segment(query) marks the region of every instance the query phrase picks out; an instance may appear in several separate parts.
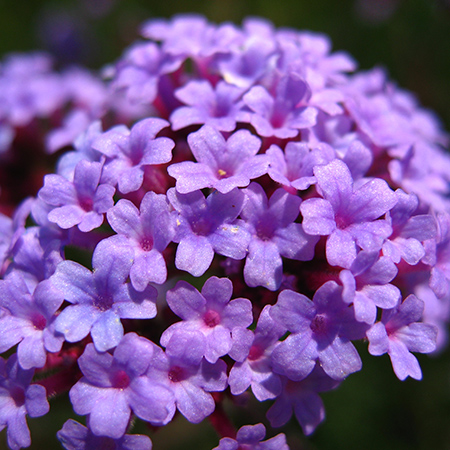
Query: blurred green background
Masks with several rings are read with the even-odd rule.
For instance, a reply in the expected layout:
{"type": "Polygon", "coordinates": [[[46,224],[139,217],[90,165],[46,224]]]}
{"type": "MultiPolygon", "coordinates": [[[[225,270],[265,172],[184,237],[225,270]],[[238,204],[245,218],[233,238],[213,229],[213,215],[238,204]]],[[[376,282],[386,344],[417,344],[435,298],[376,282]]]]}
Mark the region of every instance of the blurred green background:
{"type": "MultiPolygon", "coordinates": [[[[138,37],[137,28],[142,21],[152,17],[168,17],[180,12],[200,12],[214,22],[231,21],[239,24],[245,16],[261,16],[272,20],[278,26],[286,26],[322,32],[330,36],[335,50],[346,50],[358,61],[360,70],[379,65],[386,68],[391,77],[400,86],[415,92],[421,104],[436,111],[441,118],[446,129],[450,131],[450,0],[444,0],[196,0],[188,2],[181,0],[148,1],[140,0],[0,0],[0,56],[9,52],[43,49],[53,52],[62,64],[77,62],[96,69],[118,58],[125,47],[138,37]]],[[[450,351],[435,357],[419,356],[424,375],[422,382],[408,380],[401,382],[393,375],[387,355],[377,358],[368,355],[364,344],[359,346],[364,366],[362,372],[352,375],[338,390],[323,394],[327,418],[312,437],[305,438],[296,422],[292,421],[286,430],[292,450],[431,450],[450,450],[450,351]]],[[[208,422],[195,427],[180,417],[173,424],[156,432],[150,431],[155,450],[208,450],[218,445],[218,438],[208,422]]],[[[63,399],[54,399],[51,404],[51,413],[41,418],[29,420],[33,441],[31,450],[50,450],[60,448],[53,435],[70,416],[75,417],[63,399]]],[[[256,411],[238,413],[230,404],[237,426],[263,420],[268,402],[256,405],[256,411]]],[[[6,448],[4,430],[0,435],[0,449],[6,448]]],[[[135,430],[145,432],[141,424],[135,430]]]]}

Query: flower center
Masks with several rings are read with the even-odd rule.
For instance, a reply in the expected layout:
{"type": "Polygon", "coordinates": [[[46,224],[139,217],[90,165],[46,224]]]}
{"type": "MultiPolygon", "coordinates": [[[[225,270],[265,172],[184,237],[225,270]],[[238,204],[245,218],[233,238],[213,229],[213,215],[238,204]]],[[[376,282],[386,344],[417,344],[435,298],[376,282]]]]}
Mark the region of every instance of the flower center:
{"type": "Polygon", "coordinates": [[[258,221],[255,227],[257,236],[260,240],[265,241],[269,241],[272,239],[274,232],[274,224],[270,217],[265,217],[265,218],[258,221]]]}
{"type": "Polygon", "coordinates": [[[25,404],[25,394],[24,389],[18,386],[14,386],[10,391],[11,398],[12,398],[15,403],[16,406],[19,407],[25,404]]]}
{"type": "Polygon", "coordinates": [[[110,309],[114,303],[112,297],[107,295],[99,295],[95,300],[93,304],[93,305],[101,311],[105,311],[110,309]]]}
{"type": "Polygon", "coordinates": [[[213,310],[208,310],[205,314],[203,318],[204,324],[210,328],[212,328],[220,324],[220,317],[219,313],[213,310]]]}
{"type": "Polygon", "coordinates": [[[211,226],[211,225],[208,221],[203,218],[200,219],[195,221],[191,223],[191,228],[194,233],[201,236],[206,236],[210,234],[211,226]]]}
{"type": "Polygon", "coordinates": [[[222,169],[218,169],[217,172],[218,178],[220,179],[227,178],[228,176],[228,175],[227,171],[226,171],[222,169]]]}
{"type": "Polygon", "coordinates": [[[335,215],[335,220],[337,228],[342,230],[347,228],[349,224],[345,217],[343,217],[338,214],[335,215]]]}
{"type": "Polygon", "coordinates": [[[147,252],[152,250],[153,249],[153,245],[154,243],[152,238],[151,237],[147,237],[142,240],[140,244],[143,251],[147,252]]]}
{"type": "Polygon", "coordinates": [[[115,373],[114,373],[111,381],[114,388],[119,389],[124,389],[128,387],[130,383],[130,379],[127,373],[123,370],[120,370],[115,373]]]}
{"type": "Polygon", "coordinates": [[[117,446],[116,445],[116,441],[112,438],[103,436],[98,438],[99,440],[100,441],[96,443],[96,448],[99,450],[116,450],[117,446]]]}
{"type": "Polygon", "coordinates": [[[78,199],[79,205],[83,210],[87,212],[92,211],[93,207],[93,202],[92,198],[86,197],[84,198],[80,198],[78,199]]]}
{"type": "Polygon", "coordinates": [[[187,378],[187,377],[186,373],[184,369],[178,366],[174,366],[169,370],[168,375],[169,380],[175,383],[182,381],[187,378]]]}
{"type": "Polygon", "coordinates": [[[39,313],[35,313],[31,318],[31,321],[35,329],[41,331],[45,329],[47,321],[46,320],[46,319],[43,315],[39,313]]]}
{"type": "Polygon", "coordinates": [[[250,349],[248,357],[248,360],[253,361],[254,361],[260,358],[264,353],[264,349],[257,345],[253,345],[250,349]]]}
{"type": "Polygon", "coordinates": [[[311,323],[310,327],[313,332],[317,334],[321,334],[325,333],[327,328],[327,324],[325,316],[318,314],[320,315],[316,315],[316,316],[311,323]]]}

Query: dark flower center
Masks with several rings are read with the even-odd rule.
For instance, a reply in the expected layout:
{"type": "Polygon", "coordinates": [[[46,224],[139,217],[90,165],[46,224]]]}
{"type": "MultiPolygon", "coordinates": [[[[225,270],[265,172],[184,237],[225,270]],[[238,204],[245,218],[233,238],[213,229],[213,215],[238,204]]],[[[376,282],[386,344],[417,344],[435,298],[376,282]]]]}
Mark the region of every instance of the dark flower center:
{"type": "Polygon", "coordinates": [[[272,239],[274,232],[274,224],[270,217],[266,217],[258,221],[255,227],[257,236],[260,240],[265,241],[269,241],[272,239]]]}
{"type": "Polygon", "coordinates": [[[200,219],[195,221],[191,223],[191,228],[193,232],[197,235],[204,236],[210,235],[211,225],[206,219],[202,218],[200,219]]]}
{"type": "Polygon", "coordinates": [[[248,360],[253,361],[254,361],[260,358],[264,353],[264,349],[257,345],[253,345],[250,349],[248,357],[248,360]]]}
{"type": "Polygon", "coordinates": [[[117,446],[116,445],[116,441],[112,438],[103,436],[98,438],[99,440],[96,444],[96,449],[101,450],[116,450],[117,446]]]}
{"type": "Polygon", "coordinates": [[[14,386],[10,391],[11,398],[12,398],[15,403],[16,406],[19,407],[25,404],[25,393],[24,389],[18,386],[14,386]]]}
{"type": "Polygon", "coordinates": [[[205,314],[203,318],[204,323],[209,327],[212,328],[220,324],[220,317],[219,313],[213,310],[208,310],[205,314]]]}
{"type": "Polygon", "coordinates": [[[123,370],[119,370],[113,374],[112,379],[111,381],[114,388],[119,389],[124,389],[128,387],[130,383],[130,379],[127,373],[123,370]]]}
{"type": "Polygon", "coordinates": [[[344,217],[338,214],[335,215],[335,220],[337,228],[343,230],[341,229],[346,229],[349,225],[348,220],[344,217]]]}
{"type": "Polygon", "coordinates": [[[316,315],[316,316],[311,323],[310,327],[313,332],[317,334],[322,334],[326,332],[327,326],[326,318],[322,315],[318,314],[320,315],[316,315]]]}
{"type": "Polygon", "coordinates": [[[107,295],[99,295],[95,300],[93,304],[93,305],[101,311],[105,311],[110,309],[114,303],[112,297],[107,295]]]}
{"type": "Polygon", "coordinates": [[[154,243],[152,238],[151,237],[147,237],[143,239],[140,244],[143,251],[147,252],[152,250],[153,249],[153,245],[154,243]]]}
{"type": "Polygon", "coordinates": [[[169,380],[175,383],[185,380],[187,377],[186,373],[184,369],[178,366],[174,366],[169,370],[168,375],[169,380]]]}
{"type": "Polygon", "coordinates": [[[84,211],[88,212],[93,210],[93,202],[92,198],[86,197],[82,198],[80,198],[78,199],[79,205],[84,211]]]}
{"type": "Polygon", "coordinates": [[[47,323],[46,319],[43,315],[39,313],[35,313],[31,318],[31,321],[33,325],[36,330],[41,330],[41,331],[45,329],[47,323]]]}

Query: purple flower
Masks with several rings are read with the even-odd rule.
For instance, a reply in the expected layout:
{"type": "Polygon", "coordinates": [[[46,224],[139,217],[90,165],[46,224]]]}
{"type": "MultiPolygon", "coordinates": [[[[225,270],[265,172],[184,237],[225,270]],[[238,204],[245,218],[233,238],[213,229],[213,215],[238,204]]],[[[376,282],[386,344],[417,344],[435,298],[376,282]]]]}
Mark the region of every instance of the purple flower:
{"type": "Polygon", "coordinates": [[[182,106],[174,110],[169,119],[172,125],[172,130],[178,130],[191,125],[205,124],[214,128],[219,131],[230,132],[236,128],[236,122],[239,121],[239,113],[242,108],[243,104],[240,98],[245,91],[233,85],[228,84],[222,81],[214,87],[206,80],[192,80],[175,92],[175,97],[187,106],[182,106]]]}
{"type": "Polygon", "coordinates": [[[58,439],[66,450],[101,450],[105,449],[116,450],[152,450],[152,445],[150,438],[145,435],[125,435],[119,439],[115,439],[105,436],[96,436],[90,429],[69,418],[64,424],[61,430],[57,432],[58,439]]]}
{"type": "Polygon", "coordinates": [[[122,438],[126,431],[132,412],[138,417],[155,425],[162,425],[167,423],[173,414],[170,408],[174,396],[167,388],[148,377],[146,373],[152,358],[155,345],[146,339],[133,333],[127,333],[120,342],[112,355],[107,352],[98,352],[92,344],[87,345],[85,351],[78,360],[79,365],[84,376],[70,390],[70,397],[75,413],[82,415],[89,414],[89,426],[93,434],[97,436],[106,436],[116,439],[122,438]]]}
{"type": "Polygon", "coordinates": [[[124,332],[120,319],[146,319],[155,317],[156,313],[155,301],[157,296],[156,289],[149,285],[142,293],[134,290],[127,281],[128,276],[133,260],[133,252],[131,248],[113,245],[106,240],[99,243],[94,252],[92,261],[93,272],[78,263],[67,260],[59,264],[55,273],[50,279],[55,287],[63,293],[66,300],[71,304],[64,309],[57,318],[55,324],[56,330],[64,335],[65,339],[70,342],[78,342],[90,333],[97,351],[105,351],[114,347],[120,342],[124,332]]]}
{"type": "Polygon", "coordinates": [[[158,95],[158,83],[161,76],[165,74],[173,72],[178,69],[182,62],[181,58],[172,56],[162,51],[155,43],[138,43],[129,48],[116,67],[116,71],[112,86],[116,90],[125,90],[129,100],[133,102],[140,102],[146,104],[152,103],[158,95]]]}
{"type": "Polygon", "coordinates": [[[424,303],[413,295],[409,295],[397,308],[383,311],[382,320],[371,327],[367,332],[367,337],[369,340],[369,352],[376,356],[388,353],[390,357],[394,372],[400,380],[404,380],[409,376],[420,381],[422,377],[420,366],[416,358],[411,352],[429,353],[435,350],[437,330],[435,326],[427,323],[419,323],[423,313],[424,303]]]}
{"type": "Polygon", "coordinates": [[[236,219],[241,211],[244,199],[243,193],[237,189],[225,194],[214,192],[205,199],[201,191],[197,191],[187,194],[178,194],[175,189],[168,189],[167,196],[175,210],[176,232],[173,242],[179,242],[175,260],[176,267],[181,270],[185,270],[195,276],[200,276],[210,267],[215,252],[224,256],[239,260],[244,258],[247,252],[249,237],[248,231],[244,227],[244,222],[236,219]]]}
{"type": "Polygon", "coordinates": [[[232,282],[227,278],[210,277],[204,284],[201,293],[185,281],[179,281],[175,287],[167,292],[167,302],[172,311],[184,320],[174,324],[165,330],[161,337],[161,345],[166,346],[174,333],[183,331],[198,331],[203,335],[204,345],[204,356],[208,362],[215,363],[219,357],[227,354],[233,346],[233,337],[239,328],[245,329],[253,322],[251,302],[247,299],[239,298],[230,301],[233,287],[232,282]]]}
{"type": "Polygon", "coordinates": [[[172,165],[168,169],[168,173],[177,180],[176,187],[178,192],[184,194],[208,187],[213,188],[224,194],[229,192],[235,188],[248,186],[251,179],[259,177],[266,173],[268,165],[267,157],[263,155],[257,155],[261,144],[261,140],[246,130],[240,130],[230,136],[226,141],[221,133],[214,128],[205,125],[198,132],[192,133],[188,136],[188,142],[193,154],[198,162],[186,161],[172,165]]]}
{"type": "Polygon", "coordinates": [[[48,55],[36,52],[28,55],[18,53],[9,55],[2,67],[0,78],[1,103],[6,105],[8,113],[8,121],[15,126],[25,126],[37,117],[48,117],[55,111],[64,104],[66,93],[61,77],[51,70],[52,62],[48,55]]]}
{"type": "Polygon", "coordinates": [[[7,441],[11,450],[17,450],[23,447],[27,447],[31,445],[30,433],[26,421],[27,414],[31,417],[39,417],[45,415],[49,410],[49,405],[47,400],[46,391],[44,387],[37,384],[30,385],[35,370],[25,370],[20,367],[15,353],[6,362],[0,357],[0,431],[7,427],[7,441]]]}
{"type": "Polygon", "coordinates": [[[15,211],[12,219],[4,214],[0,213],[0,275],[2,275],[8,266],[7,259],[11,257],[17,242],[25,232],[25,222],[30,213],[34,200],[30,198],[20,204],[15,211]]]}
{"type": "Polygon", "coordinates": [[[276,92],[273,97],[263,86],[254,86],[243,98],[244,102],[252,112],[246,120],[254,126],[258,134],[265,137],[274,136],[281,139],[293,138],[297,136],[300,129],[308,128],[314,126],[316,122],[317,109],[306,105],[308,101],[310,94],[308,85],[297,75],[293,73],[292,74],[283,76],[276,86],[276,92]]]}
{"type": "Polygon", "coordinates": [[[256,25],[252,30],[250,24],[252,20],[247,20],[248,30],[248,35],[239,39],[238,45],[233,46],[228,54],[223,55],[217,62],[218,69],[223,78],[226,82],[245,89],[249,88],[262,78],[266,72],[270,59],[275,53],[275,46],[271,39],[263,35],[257,35],[255,32],[258,26],[255,21],[252,25],[256,25]]]}
{"type": "Polygon", "coordinates": [[[194,330],[180,330],[174,332],[168,340],[165,352],[156,347],[153,359],[148,370],[148,376],[157,383],[160,383],[172,391],[177,409],[192,423],[199,423],[213,412],[215,408],[215,402],[210,392],[221,392],[227,387],[226,366],[225,362],[220,359],[211,364],[202,357],[205,352],[205,339],[201,332],[194,330]]]}
{"type": "Polygon", "coordinates": [[[114,205],[113,196],[115,192],[114,187],[108,184],[99,184],[103,166],[100,162],[90,162],[82,160],[76,166],[72,182],[59,175],[46,175],[44,179],[44,186],[39,192],[39,197],[48,204],[54,207],[48,214],[48,221],[55,223],[63,229],[67,229],[77,225],[81,231],[88,232],[100,226],[103,221],[103,215],[114,205]]]}
{"type": "Polygon", "coordinates": [[[63,154],[58,161],[57,168],[57,173],[65,178],[69,180],[73,180],[75,167],[82,160],[93,162],[104,162],[105,157],[98,151],[92,148],[92,144],[95,139],[102,134],[102,125],[100,121],[94,121],[73,141],[74,151],[69,151],[63,154]]]}
{"type": "Polygon", "coordinates": [[[210,57],[216,53],[225,54],[229,53],[229,46],[235,39],[238,32],[233,25],[225,24],[218,26],[209,23],[203,16],[195,14],[184,14],[175,16],[172,20],[160,19],[153,19],[144,24],[141,29],[141,33],[144,37],[159,41],[162,41],[161,47],[163,51],[171,55],[186,58],[192,58],[199,66],[203,63],[202,59],[210,57]]]}
{"type": "Polygon", "coordinates": [[[417,264],[425,254],[423,242],[436,237],[436,219],[431,215],[427,214],[413,215],[418,208],[419,204],[418,198],[413,194],[406,194],[401,189],[395,190],[398,200],[397,204],[387,213],[387,219],[393,230],[392,236],[383,243],[383,254],[389,256],[394,263],[398,264],[401,259],[411,265],[417,264]]]}
{"type": "Polygon", "coordinates": [[[384,241],[392,232],[390,225],[384,220],[375,220],[394,207],[397,202],[397,197],[384,180],[375,178],[363,184],[358,188],[354,188],[351,174],[346,164],[337,159],[324,166],[315,166],[314,171],[319,191],[324,198],[313,198],[304,201],[300,207],[303,218],[302,226],[307,234],[328,236],[326,247],[326,256],[330,265],[339,266],[349,268],[357,254],[358,247],[370,252],[380,250],[384,241]]]}
{"type": "Polygon", "coordinates": [[[255,425],[247,425],[240,428],[237,433],[236,439],[228,438],[224,438],[220,440],[219,446],[214,448],[213,450],[237,450],[241,449],[250,450],[290,450],[286,442],[286,437],[282,433],[274,437],[263,442],[261,442],[264,438],[266,434],[266,430],[263,424],[260,423],[255,425]]]}
{"type": "Polygon", "coordinates": [[[4,280],[0,280],[0,305],[7,313],[0,316],[0,333],[1,337],[0,350],[1,354],[19,342],[17,353],[19,363],[23,369],[40,368],[45,365],[47,352],[56,352],[60,350],[64,340],[63,336],[55,331],[55,313],[63,302],[64,298],[62,293],[53,287],[49,280],[45,280],[39,283],[34,290],[30,292],[22,276],[17,272],[13,272],[4,280]]]}
{"type": "Polygon", "coordinates": [[[149,165],[155,165],[167,163],[173,158],[171,152],[175,144],[171,139],[164,137],[155,137],[161,130],[169,125],[167,121],[157,118],[147,118],[136,123],[130,130],[125,125],[119,125],[104,133],[93,142],[92,147],[108,157],[104,169],[104,179],[113,185],[118,184],[119,192],[126,194],[137,190],[142,186],[144,175],[144,166],[149,165]]]}
{"type": "Polygon", "coordinates": [[[245,225],[252,236],[248,248],[248,253],[244,269],[244,275],[245,281],[249,287],[263,286],[271,290],[277,290],[281,284],[282,274],[282,261],[281,256],[291,259],[303,261],[310,261],[314,256],[314,248],[319,238],[308,236],[303,230],[302,225],[294,222],[299,213],[300,198],[288,193],[283,189],[279,189],[272,194],[271,199],[267,200],[266,194],[261,186],[256,183],[251,183],[249,187],[243,190],[246,196],[245,202],[240,216],[245,220],[245,225]]]}
{"type": "Polygon", "coordinates": [[[140,210],[130,201],[123,199],[119,200],[115,206],[108,211],[107,218],[111,226],[119,235],[111,237],[108,241],[116,245],[131,248],[134,254],[134,259],[130,271],[130,279],[133,286],[137,291],[144,291],[150,281],[160,284],[165,283],[167,276],[167,270],[165,261],[162,253],[174,237],[174,228],[167,201],[165,196],[156,194],[152,192],[148,192],[141,201],[140,210]]]}
{"type": "Polygon", "coordinates": [[[424,263],[432,266],[429,284],[432,289],[438,298],[443,298],[447,296],[450,291],[450,215],[447,213],[441,213],[436,215],[437,234],[435,238],[425,242],[426,254],[424,258],[424,263]]]}
{"type": "Polygon", "coordinates": [[[395,307],[398,303],[401,297],[400,289],[389,282],[393,280],[397,274],[398,270],[394,263],[387,257],[379,257],[378,252],[370,253],[362,251],[358,253],[349,270],[344,270],[340,272],[339,277],[344,288],[342,296],[344,301],[349,304],[353,303],[355,313],[355,317],[358,321],[365,322],[371,325],[376,321],[377,308],[388,309],[395,307]]]}
{"type": "Polygon", "coordinates": [[[291,142],[287,143],[284,152],[277,146],[273,145],[268,149],[266,153],[269,159],[269,164],[268,175],[275,181],[281,184],[295,193],[295,190],[307,190],[311,185],[317,183],[313,173],[314,166],[326,164],[335,158],[335,152],[332,147],[326,144],[319,144],[313,147],[303,142],[291,142]]]}
{"type": "Polygon", "coordinates": [[[293,412],[297,420],[301,426],[305,435],[309,435],[313,433],[316,428],[325,418],[325,411],[323,403],[318,393],[334,389],[339,386],[340,382],[329,377],[317,363],[311,373],[304,379],[300,381],[293,381],[283,376],[283,389],[281,393],[267,412],[267,417],[273,427],[279,427],[284,425],[291,419],[293,412]]]}
{"type": "Polygon", "coordinates": [[[249,339],[245,334],[240,336],[240,346],[245,347],[245,359],[235,363],[230,372],[228,380],[232,395],[238,395],[242,393],[250,386],[255,397],[260,401],[275,398],[281,393],[281,377],[273,372],[271,362],[271,355],[274,348],[278,341],[286,332],[286,328],[271,318],[270,313],[271,305],[266,305],[261,313],[254,333],[246,330],[250,335],[249,339]]]}
{"type": "Polygon", "coordinates": [[[314,368],[317,360],[327,375],[333,379],[340,380],[352,373],[360,370],[363,365],[356,349],[350,339],[362,339],[366,327],[358,324],[354,318],[354,313],[342,299],[342,288],[333,281],[329,281],[320,287],[316,292],[312,301],[303,295],[290,290],[285,290],[280,293],[277,303],[271,308],[270,313],[273,319],[287,328],[291,333],[286,340],[279,343],[273,351],[272,356],[273,369],[277,373],[285,375],[293,381],[299,381],[305,378],[314,368]]]}

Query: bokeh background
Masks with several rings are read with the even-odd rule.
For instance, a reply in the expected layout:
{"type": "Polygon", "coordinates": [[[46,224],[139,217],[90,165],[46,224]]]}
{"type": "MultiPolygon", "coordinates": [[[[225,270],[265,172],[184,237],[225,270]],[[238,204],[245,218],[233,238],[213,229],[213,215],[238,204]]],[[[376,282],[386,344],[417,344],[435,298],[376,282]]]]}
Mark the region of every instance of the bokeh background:
{"type": "MultiPolygon", "coordinates": [[[[414,92],[422,105],[436,111],[446,129],[450,131],[450,0],[170,0],[0,0],[0,58],[12,51],[46,50],[53,54],[59,65],[82,64],[95,70],[117,59],[125,48],[138,37],[138,26],[145,19],[155,17],[169,17],[177,13],[194,12],[202,13],[215,22],[230,21],[239,23],[247,16],[267,17],[277,25],[322,32],[330,36],[335,50],[346,50],[355,58],[362,70],[378,66],[384,67],[399,86],[414,92]]],[[[450,351],[431,357],[419,355],[425,379],[419,382],[409,379],[404,382],[397,380],[391,369],[387,355],[376,358],[367,354],[366,346],[363,342],[359,347],[364,366],[361,372],[354,374],[335,391],[323,394],[328,417],[312,437],[305,438],[294,419],[285,430],[292,450],[450,450],[450,351]]],[[[208,450],[218,445],[218,437],[208,422],[194,427],[179,416],[173,424],[158,431],[146,429],[139,423],[134,432],[150,432],[155,450],[208,450]]],[[[41,418],[29,420],[33,441],[31,450],[51,450],[60,448],[54,435],[68,417],[75,417],[64,398],[58,398],[51,401],[51,413],[41,418]]],[[[225,405],[230,411],[237,426],[264,421],[267,402],[240,412],[230,404],[225,405]]],[[[6,448],[4,430],[0,435],[0,449],[6,448]]]]}

